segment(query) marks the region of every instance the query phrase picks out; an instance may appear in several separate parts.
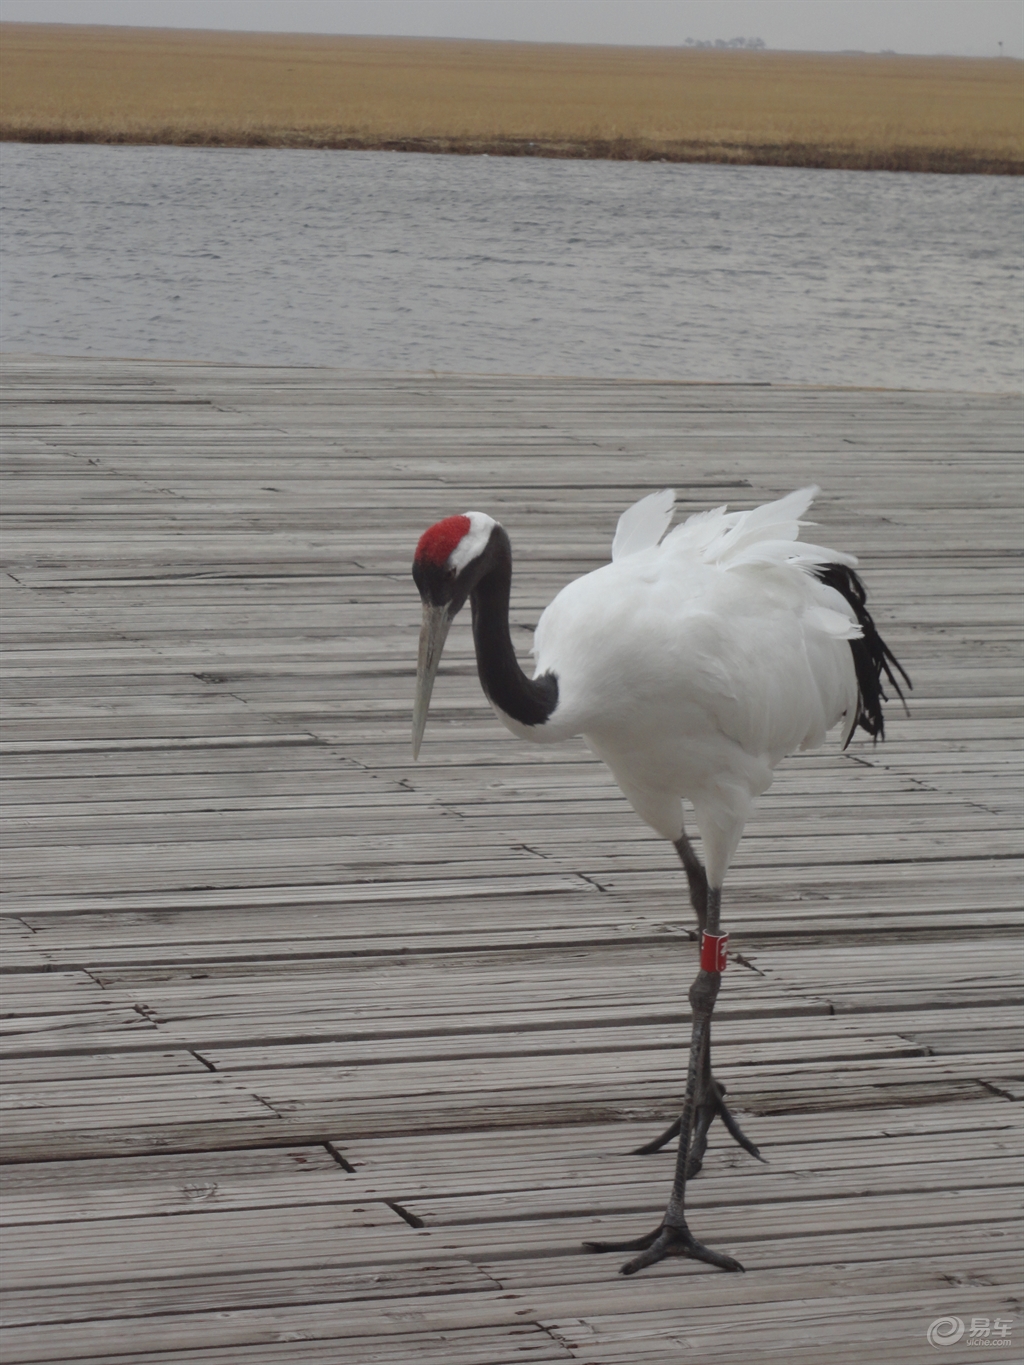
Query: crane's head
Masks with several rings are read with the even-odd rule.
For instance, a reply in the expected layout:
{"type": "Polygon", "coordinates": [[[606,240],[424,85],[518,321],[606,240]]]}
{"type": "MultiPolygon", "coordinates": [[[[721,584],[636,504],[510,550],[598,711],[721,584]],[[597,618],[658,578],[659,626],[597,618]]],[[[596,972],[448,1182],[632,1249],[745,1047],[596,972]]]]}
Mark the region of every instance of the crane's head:
{"type": "Polygon", "coordinates": [[[419,642],[416,700],[414,705],[412,742],[414,759],[418,757],[434,682],[451,622],[487,569],[493,533],[499,524],[481,512],[469,512],[463,515],[448,517],[432,526],[421,536],[416,549],[412,573],[423,603],[423,619],[419,642]]]}

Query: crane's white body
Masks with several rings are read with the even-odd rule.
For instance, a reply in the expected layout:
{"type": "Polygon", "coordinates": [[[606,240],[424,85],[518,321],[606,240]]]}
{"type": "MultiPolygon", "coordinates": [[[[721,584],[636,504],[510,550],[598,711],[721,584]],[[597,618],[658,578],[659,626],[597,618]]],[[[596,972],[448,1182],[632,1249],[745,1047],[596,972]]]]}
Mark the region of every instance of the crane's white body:
{"type": "Polygon", "coordinates": [[[551,671],[558,679],[558,706],[543,725],[525,726],[496,709],[501,720],[518,736],[547,744],[578,734],[607,765],[637,813],[662,836],[676,841],[683,831],[682,798],[693,804],[710,884],[720,887],[755,797],[770,786],[774,767],[786,753],[820,745],[829,729],[845,720],[848,735],[857,714],[858,688],[849,640],[862,635],[853,611],[842,595],[813,576],[815,565],[857,563],[851,556],[798,541],[801,519],[818,490],[810,487],[746,513],[727,513],[724,508],[694,516],[665,536],[675,504],[671,489],[643,499],[620,517],[611,563],[568,584],[544,611],[534,637],[535,677],[551,671]]]}

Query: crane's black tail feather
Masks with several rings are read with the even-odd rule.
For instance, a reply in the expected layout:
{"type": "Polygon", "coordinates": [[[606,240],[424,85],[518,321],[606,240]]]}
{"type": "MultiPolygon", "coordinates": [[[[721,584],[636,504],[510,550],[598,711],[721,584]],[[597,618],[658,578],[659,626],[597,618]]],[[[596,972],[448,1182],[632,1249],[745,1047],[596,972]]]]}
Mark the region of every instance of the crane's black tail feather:
{"type": "Polygon", "coordinates": [[[866,605],[866,592],[858,575],[846,565],[828,564],[814,570],[817,578],[840,593],[853,609],[863,633],[861,638],[849,641],[854,660],[858,689],[858,713],[849,738],[859,726],[875,739],[884,739],[884,722],[882,703],[887,697],[883,687],[883,674],[907,710],[904,694],[896,675],[900,676],[908,689],[913,688],[909,677],[880,636],[866,605]]]}

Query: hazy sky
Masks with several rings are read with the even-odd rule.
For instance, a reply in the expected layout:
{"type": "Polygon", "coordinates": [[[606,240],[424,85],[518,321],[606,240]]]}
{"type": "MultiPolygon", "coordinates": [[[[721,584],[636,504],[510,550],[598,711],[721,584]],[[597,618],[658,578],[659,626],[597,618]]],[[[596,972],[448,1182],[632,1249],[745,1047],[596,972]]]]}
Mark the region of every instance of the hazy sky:
{"type": "Polygon", "coordinates": [[[1024,57],[1024,0],[0,0],[0,18],[25,21],[368,34],[391,34],[541,41],[666,45],[680,44],[688,37],[707,40],[760,36],[770,48],[832,51],[848,49],[997,56],[1001,40],[1004,56],[1024,57]]]}

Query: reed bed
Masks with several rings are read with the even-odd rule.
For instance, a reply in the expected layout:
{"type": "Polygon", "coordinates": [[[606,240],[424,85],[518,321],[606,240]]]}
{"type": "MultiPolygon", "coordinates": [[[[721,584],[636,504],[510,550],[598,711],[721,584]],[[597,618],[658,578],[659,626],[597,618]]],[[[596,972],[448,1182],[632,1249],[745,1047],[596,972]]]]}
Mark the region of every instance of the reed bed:
{"type": "Polygon", "coordinates": [[[796,165],[842,168],[1021,174],[1024,169],[1023,64],[1015,60],[639,48],[92,27],[4,23],[0,27],[0,136],[6,140],[228,146],[347,148],[796,165]]]}

